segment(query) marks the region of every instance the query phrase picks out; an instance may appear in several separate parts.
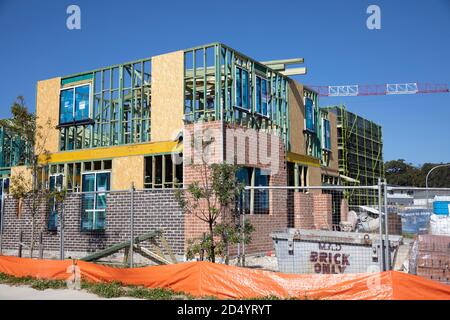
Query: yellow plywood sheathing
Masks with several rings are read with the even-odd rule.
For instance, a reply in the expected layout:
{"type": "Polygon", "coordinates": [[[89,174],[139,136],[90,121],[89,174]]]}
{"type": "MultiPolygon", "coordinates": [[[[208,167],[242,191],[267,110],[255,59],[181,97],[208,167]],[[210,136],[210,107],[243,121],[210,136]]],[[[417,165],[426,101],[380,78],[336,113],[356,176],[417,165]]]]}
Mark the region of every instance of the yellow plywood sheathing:
{"type": "Polygon", "coordinates": [[[37,82],[36,112],[37,118],[36,125],[41,128],[40,134],[43,138],[35,145],[41,149],[40,143],[44,143],[44,149],[51,153],[58,152],[59,150],[59,131],[55,129],[59,122],[59,105],[60,89],[61,77],[45,80],[37,82]]]}
{"type": "Polygon", "coordinates": [[[32,190],[32,184],[33,178],[32,171],[29,167],[25,166],[17,166],[11,168],[11,188],[14,188],[19,185],[25,189],[22,191],[28,192],[32,190]]]}
{"type": "Polygon", "coordinates": [[[152,57],[152,94],[151,135],[152,142],[173,140],[176,136],[183,128],[183,122],[184,112],[183,108],[184,100],[184,51],[175,52],[152,57]]]}
{"type": "Polygon", "coordinates": [[[112,175],[111,180],[112,190],[125,190],[130,188],[133,182],[136,189],[144,189],[144,156],[142,155],[135,156],[121,157],[113,159],[112,168],[112,175]]]}

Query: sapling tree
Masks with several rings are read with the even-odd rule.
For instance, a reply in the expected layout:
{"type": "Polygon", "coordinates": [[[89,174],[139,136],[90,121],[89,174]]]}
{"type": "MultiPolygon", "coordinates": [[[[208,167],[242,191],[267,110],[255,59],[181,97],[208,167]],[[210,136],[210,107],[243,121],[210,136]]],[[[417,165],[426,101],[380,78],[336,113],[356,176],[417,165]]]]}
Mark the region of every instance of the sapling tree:
{"type": "Polygon", "coordinates": [[[45,126],[38,125],[36,115],[29,111],[22,96],[18,96],[11,108],[12,117],[9,119],[0,120],[0,125],[8,130],[12,135],[17,136],[24,142],[25,146],[22,156],[22,162],[17,165],[25,165],[25,170],[21,171],[11,178],[11,182],[10,193],[14,198],[19,200],[19,209],[23,203],[30,213],[31,217],[30,257],[33,257],[34,246],[38,225],[42,226],[45,219],[37,220],[42,204],[48,200],[49,195],[47,190],[40,184],[39,177],[41,170],[47,165],[49,158],[49,153],[45,147],[48,133],[50,128],[50,120],[46,121],[45,126]]]}
{"type": "Polygon", "coordinates": [[[243,234],[247,243],[251,240],[250,233],[254,230],[249,221],[242,227],[236,222],[236,200],[243,190],[243,186],[236,177],[237,166],[224,163],[208,165],[204,163],[196,166],[200,174],[200,179],[188,185],[184,192],[178,189],[176,196],[179,204],[186,214],[192,214],[201,221],[206,223],[208,227],[208,232],[202,238],[191,240],[189,246],[187,254],[188,258],[192,258],[196,254],[200,254],[201,259],[206,254],[208,260],[212,262],[216,262],[216,255],[221,255],[225,257],[226,264],[229,260],[228,249],[229,245],[241,242],[243,234]]]}

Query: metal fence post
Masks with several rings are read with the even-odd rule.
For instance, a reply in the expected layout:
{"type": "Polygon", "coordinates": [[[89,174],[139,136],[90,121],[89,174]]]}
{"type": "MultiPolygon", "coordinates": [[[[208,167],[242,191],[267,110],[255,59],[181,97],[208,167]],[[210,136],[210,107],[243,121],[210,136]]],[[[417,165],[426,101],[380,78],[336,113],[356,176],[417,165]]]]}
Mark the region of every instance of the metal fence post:
{"type": "Polygon", "coordinates": [[[242,206],[242,228],[243,232],[242,243],[242,257],[241,259],[242,267],[245,267],[245,218],[246,210],[245,201],[246,197],[245,196],[246,192],[245,189],[243,193],[242,206]]]}
{"type": "Polygon", "coordinates": [[[379,219],[379,240],[380,246],[379,259],[380,267],[381,271],[385,271],[385,257],[384,259],[385,254],[383,236],[383,225],[382,204],[382,198],[381,200],[382,194],[382,189],[381,178],[378,178],[378,199],[379,219]]]}
{"type": "Polygon", "coordinates": [[[19,236],[19,242],[18,257],[22,257],[22,249],[23,235],[23,231],[20,231],[19,236]]]}
{"type": "Polygon", "coordinates": [[[385,258],[386,270],[390,270],[391,268],[390,250],[389,233],[389,216],[388,212],[387,193],[387,183],[385,178],[384,181],[384,205],[385,219],[384,223],[385,227],[385,240],[386,238],[385,245],[386,245],[385,252],[385,258]]]}
{"type": "Polygon", "coordinates": [[[44,233],[40,232],[39,239],[39,259],[43,259],[43,234],[44,233]]]}
{"type": "Polygon", "coordinates": [[[4,220],[4,199],[5,201],[4,192],[4,185],[2,181],[3,186],[2,184],[1,204],[0,209],[0,255],[4,254],[3,253],[3,238],[4,220]]]}
{"type": "Polygon", "coordinates": [[[130,268],[134,267],[134,240],[134,181],[131,186],[130,192],[131,200],[131,204],[130,211],[131,215],[130,220],[130,237],[131,237],[130,241],[129,258],[129,262],[130,268]]]}
{"type": "Polygon", "coordinates": [[[59,215],[59,219],[60,235],[60,260],[64,260],[65,259],[64,236],[64,201],[61,201],[61,211],[59,215]]]}

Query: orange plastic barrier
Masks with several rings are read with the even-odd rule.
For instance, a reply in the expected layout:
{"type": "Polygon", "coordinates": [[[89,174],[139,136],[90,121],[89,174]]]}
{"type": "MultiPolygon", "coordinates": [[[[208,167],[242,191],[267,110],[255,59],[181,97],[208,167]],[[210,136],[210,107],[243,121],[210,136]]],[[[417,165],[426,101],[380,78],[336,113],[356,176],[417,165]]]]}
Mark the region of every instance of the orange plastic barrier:
{"type": "MultiPolygon", "coordinates": [[[[351,300],[355,299],[410,300],[441,299],[450,300],[450,286],[412,275],[393,271],[378,273],[328,275],[298,274],[287,274],[215,264],[207,262],[191,262],[172,265],[122,269],[99,265],[81,261],[76,261],[84,280],[95,282],[118,281],[127,285],[140,285],[150,288],[169,288],[175,291],[185,292],[197,296],[214,296],[224,299],[254,298],[272,295],[285,298],[292,297],[310,299],[336,299],[351,300]]],[[[12,257],[0,256],[0,272],[19,277],[30,276],[38,278],[63,280],[71,276],[70,271],[73,261],[37,260],[12,257]]]]}

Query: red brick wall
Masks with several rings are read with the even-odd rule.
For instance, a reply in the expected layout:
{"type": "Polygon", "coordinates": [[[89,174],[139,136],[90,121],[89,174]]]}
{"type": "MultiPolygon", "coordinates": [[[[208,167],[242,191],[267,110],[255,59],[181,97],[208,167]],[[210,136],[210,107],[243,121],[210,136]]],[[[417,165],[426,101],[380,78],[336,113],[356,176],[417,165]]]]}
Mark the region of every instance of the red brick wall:
{"type": "Polygon", "coordinates": [[[294,228],[309,229],[332,230],[332,196],[329,194],[310,193],[294,192],[294,228]]]}
{"type": "Polygon", "coordinates": [[[294,192],[294,227],[304,229],[314,229],[314,219],[313,215],[314,207],[313,198],[313,194],[300,192],[294,192]]]}
{"type": "Polygon", "coordinates": [[[314,212],[313,216],[314,218],[314,225],[315,229],[326,230],[332,230],[332,194],[313,194],[314,212]]]}
{"type": "MultiPolygon", "coordinates": [[[[209,158],[214,164],[222,161],[222,147],[216,144],[225,144],[224,158],[229,162],[234,161],[238,158],[243,159],[245,163],[237,163],[240,165],[270,170],[273,169],[268,181],[271,186],[287,186],[285,150],[284,144],[280,138],[276,136],[278,147],[277,152],[271,152],[273,135],[258,136],[256,130],[226,125],[225,128],[232,129],[240,129],[237,133],[230,135],[225,135],[225,139],[216,136],[212,148],[213,152],[209,158]],[[275,169],[265,160],[264,155],[268,158],[277,156],[278,163],[275,169]],[[243,137],[256,137],[256,141],[251,141],[243,137]],[[251,162],[250,156],[256,156],[256,162],[251,162]],[[251,148],[256,147],[256,151],[251,148]]],[[[245,217],[251,222],[255,229],[252,235],[252,243],[245,248],[247,253],[265,252],[273,249],[272,240],[270,236],[271,232],[282,230],[287,227],[287,190],[270,190],[269,195],[269,214],[250,214],[245,217]]],[[[201,181],[203,175],[200,170],[207,170],[204,166],[194,165],[187,158],[192,157],[195,153],[192,142],[196,138],[192,138],[194,130],[199,131],[213,129],[221,131],[222,126],[220,121],[185,126],[184,135],[184,183],[185,187],[196,181],[201,181]]],[[[201,237],[203,233],[208,231],[207,224],[199,219],[193,214],[185,214],[185,228],[186,246],[189,239],[201,237]]],[[[235,253],[236,247],[230,250],[235,253]]],[[[194,160],[194,164],[199,163],[194,160]]]]}

